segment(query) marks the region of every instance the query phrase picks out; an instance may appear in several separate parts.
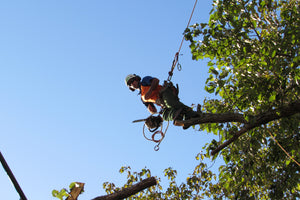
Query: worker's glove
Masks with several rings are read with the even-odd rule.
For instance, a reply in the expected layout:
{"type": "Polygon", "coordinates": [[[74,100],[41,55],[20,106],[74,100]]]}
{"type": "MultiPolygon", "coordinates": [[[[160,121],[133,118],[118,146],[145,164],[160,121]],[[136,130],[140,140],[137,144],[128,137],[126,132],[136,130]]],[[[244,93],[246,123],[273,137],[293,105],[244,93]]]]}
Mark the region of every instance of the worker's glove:
{"type": "Polygon", "coordinates": [[[158,129],[161,125],[163,121],[162,117],[160,115],[156,116],[152,116],[152,115],[146,119],[145,123],[148,128],[150,132],[153,132],[158,129]]]}

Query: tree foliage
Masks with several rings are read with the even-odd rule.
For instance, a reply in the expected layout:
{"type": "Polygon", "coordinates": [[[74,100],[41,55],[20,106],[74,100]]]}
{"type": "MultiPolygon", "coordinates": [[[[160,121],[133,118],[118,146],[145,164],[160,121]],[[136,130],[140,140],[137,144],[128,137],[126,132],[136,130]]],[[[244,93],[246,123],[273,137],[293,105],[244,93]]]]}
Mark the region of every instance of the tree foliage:
{"type": "MultiPolygon", "coordinates": [[[[150,199],[198,199],[202,199],[207,196],[213,197],[217,196],[209,191],[215,187],[213,183],[216,179],[216,175],[207,169],[207,165],[201,161],[195,168],[191,174],[186,180],[186,182],[182,183],[179,186],[176,182],[177,171],[170,167],[164,170],[164,175],[169,181],[166,189],[163,189],[160,183],[145,190],[139,193],[128,198],[128,200],[135,199],[147,200],[150,199]]],[[[138,172],[132,172],[130,167],[123,167],[120,169],[120,173],[127,173],[127,183],[123,187],[127,188],[133,184],[151,176],[151,173],[149,169],[145,168],[138,172]]],[[[113,183],[105,182],[103,185],[103,187],[108,194],[117,192],[121,190],[121,188],[117,187],[113,183]]],[[[196,157],[197,160],[202,160],[206,155],[202,154],[198,154],[196,157]]],[[[160,181],[160,179],[157,180],[160,181]]]]}
{"type": "MultiPolygon", "coordinates": [[[[215,1],[208,23],[195,24],[191,28],[186,30],[186,38],[191,42],[190,47],[195,60],[208,58],[208,63],[210,75],[206,82],[206,91],[221,96],[220,100],[206,100],[203,107],[204,112],[217,113],[236,112],[244,115],[245,119],[250,123],[256,120],[253,116],[259,116],[263,113],[270,112],[299,101],[299,86],[300,72],[299,67],[300,57],[299,53],[300,37],[300,12],[299,1],[295,0],[286,1],[276,0],[239,0],[233,1],[222,0],[215,1]]],[[[279,118],[265,123],[259,124],[222,151],[222,155],[227,166],[221,166],[218,185],[222,188],[220,195],[230,198],[264,199],[277,198],[293,199],[299,197],[300,187],[299,166],[294,162],[282,151],[274,140],[270,136],[271,132],[277,140],[293,158],[300,161],[299,109],[292,116],[279,118]]],[[[234,122],[225,124],[200,124],[200,130],[207,130],[221,136],[221,143],[231,137],[233,133],[242,128],[242,124],[234,122]]],[[[214,148],[213,142],[207,149],[214,148]]]]}

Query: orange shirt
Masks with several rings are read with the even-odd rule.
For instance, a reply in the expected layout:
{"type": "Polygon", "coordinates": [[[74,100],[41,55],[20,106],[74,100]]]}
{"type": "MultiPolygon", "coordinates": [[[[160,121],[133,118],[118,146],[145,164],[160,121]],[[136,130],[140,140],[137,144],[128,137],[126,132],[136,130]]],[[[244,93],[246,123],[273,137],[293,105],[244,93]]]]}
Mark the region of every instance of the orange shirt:
{"type": "Polygon", "coordinates": [[[145,94],[147,93],[151,86],[141,86],[141,97],[144,102],[146,102],[155,103],[156,101],[159,97],[159,91],[161,90],[162,86],[160,85],[158,85],[156,89],[152,91],[150,98],[146,100],[145,98],[145,94]]]}

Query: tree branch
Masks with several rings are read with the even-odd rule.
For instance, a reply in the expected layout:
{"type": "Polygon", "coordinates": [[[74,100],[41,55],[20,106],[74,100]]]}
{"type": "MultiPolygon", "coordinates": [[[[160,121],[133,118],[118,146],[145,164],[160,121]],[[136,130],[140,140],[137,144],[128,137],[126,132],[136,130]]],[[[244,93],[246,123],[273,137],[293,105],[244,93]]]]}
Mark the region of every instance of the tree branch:
{"type": "Polygon", "coordinates": [[[300,100],[298,100],[280,108],[269,111],[261,114],[255,117],[256,118],[255,122],[254,122],[250,124],[246,124],[241,130],[236,133],[235,133],[233,137],[226,141],[210,153],[212,154],[210,155],[214,155],[233,142],[240,136],[244,133],[254,128],[275,120],[286,117],[289,117],[296,114],[300,113],[300,100]]]}
{"type": "Polygon", "coordinates": [[[254,128],[275,120],[282,118],[291,116],[295,114],[300,113],[300,100],[296,100],[296,101],[281,107],[277,109],[270,110],[252,117],[250,123],[245,119],[243,114],[235,113],[222,113],[218,114],[208,113],[200,113],[200,117],[187,120],[183,121],[178,120],[174,121],[174,125],[180,126],[184,126],[188,127],[194,125],[209,123],[219,123],[234,122],[238,122],[244,124],[243,128],[233,135],[233,137],[225,142],[212,152],[211,154],[214,155],[237,139],[244,133],[254,128]]]}
{"type": "Polygon", "coordinates": [[[245,119],[243,115],[238,113],[222,113],[218,114],[210,113],[200,113],[200,117],[182,121],[176,120],[176,125],[181,126],[185,125],[186,126],[190,126],[199,124],[214,123],[220,123],[233,122],[237,122],[244,123],[244,124],[248,123],[245,119]]]}
{"type": "Polygon", "coordinates": [[[100,196],[93,199],[91,200],[118,200],[130,197],[130,196],[135,194],[149,187],[153,186],[157,184],[155,177],[152,177],[145,179],[140,182],[136,184],[131,186],[132,187],[125,188],[120,191],[116,192],[115,193],[103,196],[100,196]]]}
{"type": "Polygon", "coordinates": [[[83,192],[85,183],[76,182],[75,185],[71,190],[70,195],[66,200],[77,200],[78,196],[83,192]]]}

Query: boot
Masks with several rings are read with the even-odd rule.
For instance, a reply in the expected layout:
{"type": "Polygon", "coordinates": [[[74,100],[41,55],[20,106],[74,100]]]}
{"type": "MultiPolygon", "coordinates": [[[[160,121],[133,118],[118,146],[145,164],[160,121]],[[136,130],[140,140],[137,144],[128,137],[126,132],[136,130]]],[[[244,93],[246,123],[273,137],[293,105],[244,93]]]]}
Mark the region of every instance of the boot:
{"type": "Polygon", "coordinates": [[[197,118],[201,116],[196,112],[194,111],[189,107],[186,107],[183,112],[184,112],[184,120],[190,120],[188,119],[197,118]]]}
{"type": "Polygon", "coordinates": [[[182,121],[184,116],[182,112],[183,108],[179,108],[181,109],[178,109],[175,113],[173,117],[173,121],[177,120],[181,120],[182,121]]]}
{"type": "MultiPolygon", "coordinates": [[[[201,116],[196,112],[194,111],[189,107],[188,106],[185,110],[184,120],[188,120],[193,118],[197,118],[201,116]]],[[[189,128],[191,126],[189,125],[183,125],[183,129],[185,130],[189,128]]]]}

